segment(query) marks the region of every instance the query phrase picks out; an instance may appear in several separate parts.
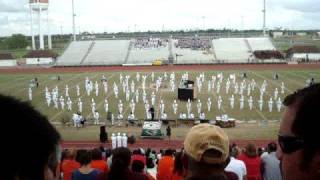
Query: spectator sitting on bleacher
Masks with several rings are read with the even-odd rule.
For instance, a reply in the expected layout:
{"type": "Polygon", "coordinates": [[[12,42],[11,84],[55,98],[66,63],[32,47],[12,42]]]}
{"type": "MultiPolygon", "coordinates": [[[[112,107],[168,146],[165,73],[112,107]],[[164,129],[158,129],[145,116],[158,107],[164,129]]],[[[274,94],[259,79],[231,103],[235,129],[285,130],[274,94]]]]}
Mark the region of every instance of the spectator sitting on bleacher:
{"type": "Polygon", "coordinates": [[[260,157],[258,155],[257,149],[255,145],[253,144],[248,144],[246,147],[245,152],[238,156],[238,159],[243,161],[245,163],[247,171],[247,179],[250,180],[262,180],[261,171],[262,166],[260,157]]]}
{"type": "Polygon", "coordinates": [[[143,152],[142,151],[141,147],[140,149],[137,149],[133,150],[132,156],[131,159],[132,163],[134,160],[139,160],[143,162],[145,166],[146,164],[146,158],[143,152]]]}
{"type": "Polygon", "coordinates": [[[91,153],[90,151],[86,151],[82,153],[79,158],[79,162],[81,166],[80,168],[74,171],[73,171],[71,180],[89,179],[94,179],[98,176],[97,175],[101,173],[101,171],[100,170],[91,168],[90,164],[91,162],[91,153]]]}
{"type": "Polygon", "coordinates": [[[73,171],[78,169],[79,167],[80,169],[80,163],[78,163],[75,159],[76,150],[72,149],[68,150],[67,149],[65,153],[65,157],[64,160],[62,162],[61,167],[62,175],[64,180],[71,180],[71,176],[73,171]]]}
{"type": "Polygon", "coordinates": [[[246,167],[243,161],[237,159],[239,152],[238,153],[238,148],[236,146],[232,147],[233,146],[229,147],[230,158],[230,162],[229,163],[225,169],[227,171],[236,173],[239,179],[240,180],[246,180],[247,178],[247,172],[246,167]]]}
{"type": "Polygon", "coordinates": [[[149,180],[154,180],[156,179],[152,177],[148,172],[144,172],[145,166],[142,161],[138,160],[134,160],[131,165],[131,170],[136,173],[142,174],[147,176],[149,180]]]}
{"type": "Polygon", "coordinates": [[[277,151],[277,156],[281,163],[282,177],[284,180],[299,179],[316,180],[320,179],[320,141],[316,138],[319,137],[319,132],[320,120],[319,122],[320,113],[319,109],[320,105],[320,83],[316,83],[309,87],[299,90],[287,96],[283,103],[286,107],[286,109],[281,122],[278,137],[279,147],[277,151]]]}
{"type": "Polygon", "coordinates": [[[263,174],[262,172],[263,178],[265,180],[280,180],[282,179],[280,169],[280,162],[277,158],[276,156],[277,144],[273,142],[271,143],[269,143],[267,149],[267,153],[261,155],[261,158],[263,166],[263,174]]]}
{"type": "Polygon", "coordinates": [[[47,119],[47,118],[34,109],[29,103],[20,101],[11,97],[0,95],[0,101],[2,121],[1,123],[0,134],[2,138],[2,142],[5,147],[1,147],[1,153],[4,157],[0,160],[5,165],[1,168],[0,179],[3,180],[14,180],[12,179],[23,180],[58,179],[60,174],[59,171],[59,163],[61,154],[60,149],[60,135],[47,119]],[[24,151],[20,151],[22,147],[24,151]]]}
{"type": "Polygon", "coordinates": [[[170,179],[170,178],[172,175],[172,170],[174,166],[174,160],[172,154],[172,150],[168,149],[169,150],[166,150],[164,154],[161,158],[158,163],[157,178],[157,180],[165,180],[170,179]]]}
{"type": "Polygon", "coordinates": [[[102,154],[101,150],[96,148],[92,150],[92,155],[91,168],[97,169],[103,172],[107,172],[108,170],[108,166],[106,162],[102,159],[102,154]]]}
{"type": "Polygon", "coordinates": [[[216,126],[204,123],[193,127],[188,133],[185,139],[184,143],[185,153],[184,157],[185,161],[184,167],[186,168],[187,174],[186,179],[199,179],[204,180],[215,179],[218,177],[221,179],[238,179],[237,175],[231,172],[227,172],[224,170],[228,163],[229,147],[229,140],[227,134],[220,128],[216,126]]]}
{"type": "Polygon", "coordinates": [[[186,175],[186,173],[183,167],[183,162],[182,157],[183,153],[181,152],[177,152],[175,155],[174,162],[174,166],[171,178],[169,179],[174,180],[182,180],[186,175]]]}
{"type": "Polygon", "coordinates": [[[126,179],[135,180],[148,180],[147,176],[143,174],[132,172],[129,168],[131,160],[131,153],[129,149],[127,148],[121,147],[113,150],[112,161],[111,167],[109,172],[100,174],[97,179],[98,180],[128,180],[126,179]]]}

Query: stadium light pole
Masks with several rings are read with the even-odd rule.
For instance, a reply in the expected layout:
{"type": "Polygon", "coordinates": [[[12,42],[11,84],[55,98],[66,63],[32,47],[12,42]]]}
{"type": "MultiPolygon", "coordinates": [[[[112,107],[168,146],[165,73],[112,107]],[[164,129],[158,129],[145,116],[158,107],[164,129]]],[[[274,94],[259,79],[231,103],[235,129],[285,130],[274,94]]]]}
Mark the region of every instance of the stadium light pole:
{"type": "Polygon", "coordinates": [[[75,20],[74,5],[74,0],[72,0],[72,16],[73,20],[72,18],[73,22],[73,41],[76,41],[76,33],[75,20]]]}
{"type": "Polygon", "coordinates": [[[263,0],[263,4],[264,2],[263,7],[263,12],[262,10],[263,14],[263,34],[266,35],[266,0],[263,0]]]}

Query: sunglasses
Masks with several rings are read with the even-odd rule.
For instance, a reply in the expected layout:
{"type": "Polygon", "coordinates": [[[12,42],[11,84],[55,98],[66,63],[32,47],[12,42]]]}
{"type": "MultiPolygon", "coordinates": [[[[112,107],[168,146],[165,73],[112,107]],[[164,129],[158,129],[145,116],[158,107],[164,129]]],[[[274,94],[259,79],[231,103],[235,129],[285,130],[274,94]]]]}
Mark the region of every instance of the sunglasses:
{"type": "Polygon", "coordinates": [[[304,147],[305,143],[305,141],[301,138],[293,136],[278,135],[278,142],[281,149],[283,153],[288,154],[292,153],[304,147]]]}

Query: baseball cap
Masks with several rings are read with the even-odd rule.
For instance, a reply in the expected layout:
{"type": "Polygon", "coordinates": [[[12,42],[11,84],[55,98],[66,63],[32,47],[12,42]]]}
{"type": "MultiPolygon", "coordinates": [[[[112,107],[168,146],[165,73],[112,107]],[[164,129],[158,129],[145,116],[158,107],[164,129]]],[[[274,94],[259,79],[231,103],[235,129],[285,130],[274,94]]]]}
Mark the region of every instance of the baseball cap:
{"type": "Polygon", "coordinates": [[[220,164],[225,162],[229,155],[229,140],[227,135],[220,127],[204,123],[205,124],[200,124],[193,127],[191,129],[188,133],[185,139],[184,144],[185,151],[188,155],[194,159],[199,162],[204,162],[210,164],[220,164]],[[215,150],[221,153],[221,157],[214,156],[210,156],[207,152],[207,154],[204,153],[209,150],[215,150]]]}

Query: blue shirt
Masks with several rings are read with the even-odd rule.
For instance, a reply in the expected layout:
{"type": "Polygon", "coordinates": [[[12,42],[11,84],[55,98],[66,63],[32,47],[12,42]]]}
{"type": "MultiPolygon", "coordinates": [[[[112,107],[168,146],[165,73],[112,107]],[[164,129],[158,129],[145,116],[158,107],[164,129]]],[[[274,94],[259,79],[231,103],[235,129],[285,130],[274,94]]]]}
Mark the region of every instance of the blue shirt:
{"type": "Polygon", "coordinates": [[[97,175],[100,174],[100,171],[96,169],[95,169],[88,174],[82,174],[79,170],[75,170],[72,174],[72,178],[70,179],[75,180],[92,180],[96,179],[97,175]]]}

